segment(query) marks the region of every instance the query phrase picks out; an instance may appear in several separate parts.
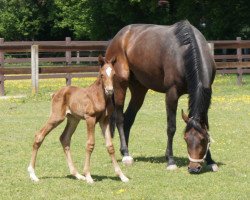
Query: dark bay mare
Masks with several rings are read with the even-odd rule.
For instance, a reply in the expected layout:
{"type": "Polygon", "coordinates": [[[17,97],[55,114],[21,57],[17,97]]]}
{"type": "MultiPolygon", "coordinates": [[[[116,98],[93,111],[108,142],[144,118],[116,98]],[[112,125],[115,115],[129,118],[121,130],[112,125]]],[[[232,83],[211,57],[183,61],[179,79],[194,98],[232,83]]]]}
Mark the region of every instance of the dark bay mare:
{"type": "Polygon", "coordinates": [[[121,147],[120,151],[124,155],[123,162],[129,164],[133,163],[133,158],[129,155],[128,146],[130,130],[137,114],[143,103],[145,95],[149,89],[166,94],[167,130],[168,141],[167,143],[166,156],[168,163],[167,169],[175,169],[176,167],[173,155],[173,139],[176,129],[176,112],[179,97],[186,93],[189,95],[189,113],[187,117],[182,111],[182,117],[187,125],[185,131],[184,138],[187,144],[188,155],[190,162],[188,167],[189,173],[198,173],[201,169],[201,163],[205,161],[211,166],[213,171],[217,171],[218,167],[212,159],[209,148],[210,140],[208,132],[208,110],[210,105],[212,92],[211,86],[213,82],[215,74],[215,64],[209,50],[207,42],[201,33],[187,21],[182,21],[170,26],[150,25],[142,24],[130,25],[125,27],[118,32],[109,45],[106,52],[106,59],[110,59],[115,56],[117,60],[114,66],[116,73],[114,81],[114,90],[115,114],[111,123],[117,126],[121,143],[121,147]],[[127,110],[123,113],[126,91],[129,86],[131,93],[131,98],[127,110]]]}

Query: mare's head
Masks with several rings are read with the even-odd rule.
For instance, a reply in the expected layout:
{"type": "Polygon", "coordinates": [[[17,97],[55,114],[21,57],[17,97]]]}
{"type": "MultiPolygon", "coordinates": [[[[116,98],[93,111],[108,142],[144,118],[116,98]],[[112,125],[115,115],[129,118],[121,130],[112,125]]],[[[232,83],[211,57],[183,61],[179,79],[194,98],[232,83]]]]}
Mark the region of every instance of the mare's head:
{"type": "Polygon", "coordinates": [[[184,138],[187,144],[188,156],[189,160],[188,171],[191,173],[198,173],[201,171],[202,165],[207,155],[210,143],[210,140],[206,125],[201,123],[198,119],[193,118],[189,118],[182,110],[182,117],[183,119],[186,123],[187,124],[184,135],[184,138]]]}
{"type": "Polygon", "coordinates": [[[115,57],[108,61],[103,58],[102,55],[99,55],[98,60],[101,67],[99,73],[99,77],[102,83],[105,93],[107,96],[111,96],[114,92],[113,82],[113,78],[115,74],[115,70],[114,70],[113,66],[116,61],[115,57]]]}

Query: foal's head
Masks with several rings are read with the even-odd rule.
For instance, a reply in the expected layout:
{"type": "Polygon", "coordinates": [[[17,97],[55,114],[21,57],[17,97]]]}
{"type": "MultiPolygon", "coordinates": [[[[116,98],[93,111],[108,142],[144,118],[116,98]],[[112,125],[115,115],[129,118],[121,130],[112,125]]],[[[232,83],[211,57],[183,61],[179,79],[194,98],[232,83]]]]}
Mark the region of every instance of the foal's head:
{"type": "Polygon", "coordinates": [[[199,121],[193,118],[189,118],[182,110],[182,117],[183,119],[186,123],[187,124],[184,135],[184,138],[187,144],[188,155],[189,159],[188,171],[191,173],[198,173],[201,171],[202,165],[201,165],[204,161],[206,157],[208,150],[209,150],[210,140],[206,125],[202,125],[199,121]]]}
{"type": "Polygon", "coordinates": [[[102,55],[99,55],[98,60],[101,67],[100,71],[99,72],[99,77],[102,82],[102,83],[105,93],[107,96],[111,96],[112,95],[114,91],[113,82],[113,78],[115,74],[115,70],[114,70],[113,66],[116,61],[115,57],[108,61],[103,58],[102,55]]]}

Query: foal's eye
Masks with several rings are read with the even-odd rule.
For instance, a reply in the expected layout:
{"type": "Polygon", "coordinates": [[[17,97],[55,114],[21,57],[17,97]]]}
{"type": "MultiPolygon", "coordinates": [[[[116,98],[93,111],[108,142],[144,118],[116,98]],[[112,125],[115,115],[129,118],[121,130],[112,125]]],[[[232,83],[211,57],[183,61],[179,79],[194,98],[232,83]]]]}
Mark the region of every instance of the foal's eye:
{"type": "Polygon", "coordinates": [[[103,76],[105,75],[101,74],[101,78],[105,77],[103,76]]]}

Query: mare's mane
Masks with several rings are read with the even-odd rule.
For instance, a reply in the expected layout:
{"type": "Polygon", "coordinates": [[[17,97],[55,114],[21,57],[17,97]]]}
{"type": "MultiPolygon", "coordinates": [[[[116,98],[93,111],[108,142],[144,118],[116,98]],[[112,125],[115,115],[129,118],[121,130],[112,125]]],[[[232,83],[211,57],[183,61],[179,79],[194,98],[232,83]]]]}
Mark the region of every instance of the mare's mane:
{"type": "MultiPolygon", "coordinates": [[[[202,124],[205,124],[208,129],[208,122],[207,114],[211,101],[211,96],[212,92],[211,88],[205,88],[202,83],[203,77],[202,68],[202,64],[200,50],[192,27],[189,22],[185,20],[177,23],[176,25],[175,34],[176,37],[179,42],[180,46],[188,45],[187,49],[183,55],[185,68],[185,74],[187,85],[188,92],[189,96],[189,117],[193,119],[202,124]]],[[[191,127],[190,125],[186,128],[191,127]]]]}

